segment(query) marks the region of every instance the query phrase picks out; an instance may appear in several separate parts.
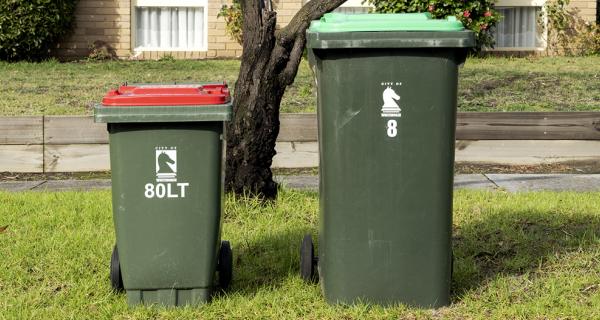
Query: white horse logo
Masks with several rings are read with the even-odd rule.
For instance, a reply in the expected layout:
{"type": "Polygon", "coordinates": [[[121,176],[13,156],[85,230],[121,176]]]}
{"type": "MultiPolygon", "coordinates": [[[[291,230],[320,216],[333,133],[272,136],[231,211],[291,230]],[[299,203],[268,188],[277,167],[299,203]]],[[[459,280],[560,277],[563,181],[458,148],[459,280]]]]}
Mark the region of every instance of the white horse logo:
{"type": "Polygon", "coordinates": [[[381,110],[382,114],[389,114],[391,115],[400,114],[401,110],[399,106],[396,101],[400,100],[400,96],[389,86],[383,91],[383,97],[384,105],[383,105],[381,110]]]}

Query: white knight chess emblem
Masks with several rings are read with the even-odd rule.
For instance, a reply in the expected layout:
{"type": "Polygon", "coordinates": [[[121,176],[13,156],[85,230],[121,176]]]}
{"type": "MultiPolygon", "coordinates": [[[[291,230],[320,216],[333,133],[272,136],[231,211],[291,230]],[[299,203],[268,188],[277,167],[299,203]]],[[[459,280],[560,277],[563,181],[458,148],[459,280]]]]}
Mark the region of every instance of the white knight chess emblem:
{"type": "Polygon", "coordinates": [[[382,117],[400,117],[401,109],[396,101],[400,101],[400,97],[389,85],[383,92],[383,98],[384,104],[381,109],[382,117]]]}
{"type": "Polygon", "coordinates": [[[177,174],[177,149],[172,149],[168,150],[156,149],[156,180],[159,182],[173,182],[178,180],[176,178],[177,174]]]}

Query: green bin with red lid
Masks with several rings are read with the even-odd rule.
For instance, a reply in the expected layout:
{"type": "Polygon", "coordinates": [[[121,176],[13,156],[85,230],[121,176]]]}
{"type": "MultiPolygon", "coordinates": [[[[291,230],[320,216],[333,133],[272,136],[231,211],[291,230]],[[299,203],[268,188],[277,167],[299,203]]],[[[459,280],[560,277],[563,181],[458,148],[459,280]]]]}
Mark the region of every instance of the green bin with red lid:
{"type": "Polygon", "coordinates": [[[116,240],[111,259],[110,276],[112,287],[118,291],[125,290],[130,305],[153,304],[172,306],[201,304],[207,302],[216,286],[227,287],[232,279],[232,253],[229,243],[221,240],[223,197],[223,162],[224,122],[230,120],[232,103],[228,87],[225,83],[205,84],[162,84],[124,85],[107,93],[102,102],[95,107],[95,121],[108,124],[112,181],[112,201],[116,240]]]}

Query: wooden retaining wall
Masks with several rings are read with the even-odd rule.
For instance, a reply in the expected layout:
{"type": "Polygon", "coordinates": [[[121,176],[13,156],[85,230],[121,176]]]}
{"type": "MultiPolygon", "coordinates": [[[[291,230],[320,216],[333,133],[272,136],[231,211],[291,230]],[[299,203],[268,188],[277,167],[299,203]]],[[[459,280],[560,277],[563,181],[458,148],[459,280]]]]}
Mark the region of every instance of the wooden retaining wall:
{"type": "MultiPolygon", "coordinates": [[[[505,164],[540,164],[570,161],[600,161],[600,112],[529,113],[459,113],[457,123],[456,162],[479,162],[505,164]]],[[[95,124],[91,116],[30,116],[0,118],[0,171],[21,172],[68,172],[109,170],[108,137],[105,124],[95,124]]],[[[281,128],[276,149],[278,153],[274,159],[273,167],[288,168],[313,167],[318,166],[317,122],[315,114],[281,114],[281,128]]]]}

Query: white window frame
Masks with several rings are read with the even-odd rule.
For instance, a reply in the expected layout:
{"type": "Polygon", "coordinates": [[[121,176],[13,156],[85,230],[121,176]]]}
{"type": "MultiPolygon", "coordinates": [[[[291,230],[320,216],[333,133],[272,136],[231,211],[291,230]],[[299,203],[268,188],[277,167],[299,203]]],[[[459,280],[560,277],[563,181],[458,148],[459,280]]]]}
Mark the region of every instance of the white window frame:
{"type": "Polygon", "coordinates": [[[131,12],[130,16],[131,22],[131,46],[135,53],[148,52],[157,52],[166,51],[179,52],[177,51],[186,52],[204,52],[208,51],[208,0],[131,0],[131,12]],[[203,18],[204,23],[203,28],[204,33],[202,46],[199,48],[177,48],[143,47],[136,46],[137,28],[137,19],[136,8],[139,7],[200,7],[204,8],[203,13],[204,17],[203,18]]]}
{"type": "Polygon", "coordinates": [[[363,0],[347,0],[347,1],[343,3],[340,7],[372,7],[372,5],[366,3],[362,4],[363,0]]]}
{"type": "Polygon", "coordinates": [[[503,52],[516,51],[545,51],[547,46],[547,27],[548,19],[545,8],[546,0],[498,0],[495,4],[495,8],[514,7],[537,7],[541,8],[543,23],[542,30],[539,31],[541,36],[540,47],[516,47],[486,48],[485,51],[499,51],[503,52]]]}

